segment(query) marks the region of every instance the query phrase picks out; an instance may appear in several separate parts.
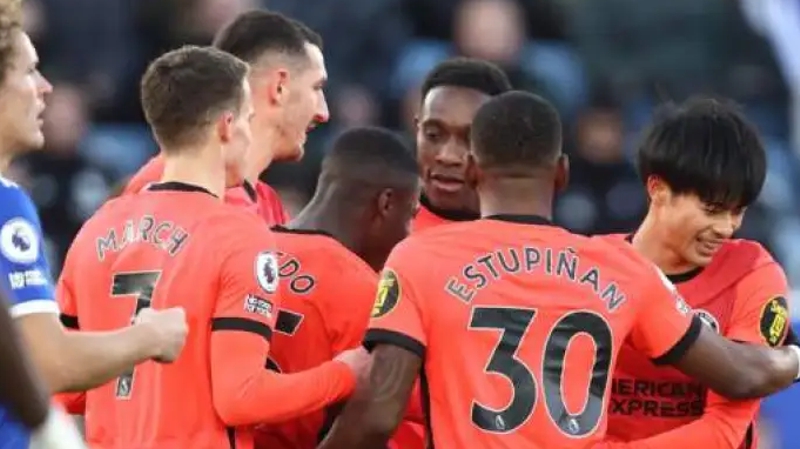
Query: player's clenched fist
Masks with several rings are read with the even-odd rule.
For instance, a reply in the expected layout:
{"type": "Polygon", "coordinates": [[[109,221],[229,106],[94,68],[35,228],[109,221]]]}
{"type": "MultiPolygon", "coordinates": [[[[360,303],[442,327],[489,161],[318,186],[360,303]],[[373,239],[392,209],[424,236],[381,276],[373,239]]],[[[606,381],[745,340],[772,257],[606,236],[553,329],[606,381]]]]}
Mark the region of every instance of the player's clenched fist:
{"type": "Polygon", "coordinates": [[[368,374],[373,360],[367,350],[362,347],[358,347],[358,348],[347,350],[339,354],[335,359],[343,362],[349,366],[356,376],[362,376],[368,374]]]}
{"type": "Polygon", "coordinates": [[[179,355],[185,343],[186,337],[188,333],[188,326],[184,309],[180,306],[163,310],[157,310],[150,308],[146,308],[141,310],[136,319],[136,323],[146,324],[150,325],[157,334],[156,343],[156,354],[152,359],[158,362],[165,363],[173,362],[179,355]]]}

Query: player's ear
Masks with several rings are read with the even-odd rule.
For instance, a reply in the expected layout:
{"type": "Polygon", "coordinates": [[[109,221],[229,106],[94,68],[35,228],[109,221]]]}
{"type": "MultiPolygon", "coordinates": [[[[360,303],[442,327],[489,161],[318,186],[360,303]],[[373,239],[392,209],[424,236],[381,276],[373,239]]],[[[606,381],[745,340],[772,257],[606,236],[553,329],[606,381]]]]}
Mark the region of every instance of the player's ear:
{"type": "Polygon", "coordinates": [[[558,159],[556,169],[555,185],[555,189],[556,193],[563,192],[567,187],[569,183],[569,158],[567,154],[561,154],[558,159]]]}
{"type": "Polygon", "coordinates": [[[660,206],[668,203],[671,196],[671,192],[668,186],[657,176],[648,176],[646,183],[646,188],[651,204],[660,206]]]}
{"type": "Polygon", "coordinates": [[[230,142],[232,138],[235,119],[235,113],[228,111],[222,113],[217,121],[216,126],[216,130],[217,136],[221,143],[226,144],[230,142]]]}
{"type": "Polygon", "coordinates": [[[268,78],[266,90],[271,103],[278,106],[285,104],[289,93],[289,84],[290,74],[286,68],[278,68],[271,72],[268,78]]]}
{"type": "Polygon", "coordinates": [[[377,206],[376,210],[379,217],[385,217],[389,215],[394,205],[395,197],[396,195],[392,188],[385,188],[380,191],[377,197],[377,206]]]}

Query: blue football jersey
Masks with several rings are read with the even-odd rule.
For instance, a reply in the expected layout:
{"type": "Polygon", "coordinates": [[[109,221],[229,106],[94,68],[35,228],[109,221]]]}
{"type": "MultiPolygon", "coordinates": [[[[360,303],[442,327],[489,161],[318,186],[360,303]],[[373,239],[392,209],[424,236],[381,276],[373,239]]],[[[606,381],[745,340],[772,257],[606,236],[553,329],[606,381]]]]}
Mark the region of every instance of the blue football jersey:
{"type": "MultiPolygon", "coordinates": [[[[44,241],[40,222],[34,204],[25,192],[16,184],[0,176],[0,288],[10,303],[10,312],[14,318],[33,313],[58,313],[49,267],[45,257],[44,241]]],[[[7,410],[0,406],[0,449],[28,449],[29,437],[27,430],[9,414],[7,410]]]]}

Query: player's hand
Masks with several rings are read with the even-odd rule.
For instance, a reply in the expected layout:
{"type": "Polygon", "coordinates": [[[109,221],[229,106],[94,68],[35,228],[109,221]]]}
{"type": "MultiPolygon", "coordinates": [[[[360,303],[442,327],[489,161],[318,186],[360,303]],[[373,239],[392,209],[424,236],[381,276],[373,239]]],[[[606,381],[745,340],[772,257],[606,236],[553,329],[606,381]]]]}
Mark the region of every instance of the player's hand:
{"type": "Polygon", "coordinates": [[[155,353],[153,360],[163,363],[169,363],[174,361],[179,355],[185,343],[188,332],[188,326],[184,309],[179,307],[162,310],[157,310],[150,308],[146,308],[141,310],[136,319],[136,324],[145,324],[150,326],[156,334],[156,342],[155,353]]]}
{"type": "Polygon", "coordinates": [[[73,419],[58,409],[52,408],[49,413],[46,422],[39,428],[31,433],[30,449],[87,449],[88,447],[81,436],[73,419]]]}
{"type": "Polygon", "coordinates": [[[369,372],[372,362],[372,358],[365,348],[359,346],[358,348],[347,350],[338,355],[335,359],[344,363],[350,367],[353,372],[357,377],[366,376],[369,372]]]}

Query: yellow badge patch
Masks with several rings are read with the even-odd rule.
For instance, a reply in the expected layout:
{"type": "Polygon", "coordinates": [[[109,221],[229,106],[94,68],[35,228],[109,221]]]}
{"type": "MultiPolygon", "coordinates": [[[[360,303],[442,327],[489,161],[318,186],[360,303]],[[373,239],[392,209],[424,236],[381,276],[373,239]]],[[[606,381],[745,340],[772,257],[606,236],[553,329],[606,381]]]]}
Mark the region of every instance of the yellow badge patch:
{"type": "Polygon", "coordinates": [[[760,324],[760,332],[766,343],[772,347],[778,346],[783,343],[789,328],[789,312],[787,300],[781,296],[776,296],[767,301],[761,311],[760,324]]]}
{"type": "Polygon", "coordinates": [[[400,289],[396,273],[390,269],[384,269],[380,280],[378,286],[376,298],[372,309],[371,318],[377,318],[385,315],[395,308],[400,298],[400,289]]]}

